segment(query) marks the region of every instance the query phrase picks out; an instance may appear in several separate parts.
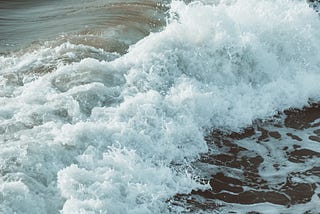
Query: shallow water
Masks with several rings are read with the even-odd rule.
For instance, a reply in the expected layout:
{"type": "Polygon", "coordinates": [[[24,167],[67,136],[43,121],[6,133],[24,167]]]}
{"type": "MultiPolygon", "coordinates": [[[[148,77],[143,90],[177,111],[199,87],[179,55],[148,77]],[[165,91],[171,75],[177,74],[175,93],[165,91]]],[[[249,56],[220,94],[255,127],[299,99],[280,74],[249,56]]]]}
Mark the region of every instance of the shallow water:
{"type": "Polygon", "coordinates": [[[319,208],[319,142],[320,62],[320,21],[317,13],[303,1],[273,0],[204,1],[187,3],[176,1],[170,3],[147,1],[68,1],[1,1],[0,14],[0,39],[0,213],[190,213],[290,213],[317,212],[319,208]]]}
{"type": "Polygon", "coordinates": [[[164,13],[165,9],[162,3],[150,0],[144,1],[99,0],[83,1],[73,0],[51,1],[40,1],[28,0],[26,1],[1,1],[0,12],[0,54],[18,50],[33,43],[42,43],[49,40],[53,40],[60,36],[72,37],[76,38],[64,38],[64,41],[69,40],[75,40],[76,43],[86,44],[86,42],[95,47],[105,48],[111,51],[118,51],[122,53],[125,51],[118,47],[108,47],[120,45],[116,43],[123,43],[122,46],[127,46],[146,36],[150,31],[154,31],[164,24],[164,13]],[[104,44],[109,42],[109,46],[104,44]]]}
{"type": "Polygon", "coordinates": [[[204,191],[195,191],[187,195],[177,195],[169,201],[174,204],[185,203],[193,214],[202,210],[207,213],[215,212],[222,213],[227,211],[237,213],[317,213],[319,208],[319,192],[320,170],[319,166],[320,156],[319,149],[320,135],[320,109],[318,104],[311,104],[309,108],[287,110],[283,113],[277,115],[270,120],[264,121],[256,121],[253,126],[248,127],[239,133],[233,132],[222,132],[214,129],[206,138],[209,146],[209,152],[202,155],[199,162],[194,165],[202,174],[206,174],[206,180],[210,183],[211,189],[204,191]]]}

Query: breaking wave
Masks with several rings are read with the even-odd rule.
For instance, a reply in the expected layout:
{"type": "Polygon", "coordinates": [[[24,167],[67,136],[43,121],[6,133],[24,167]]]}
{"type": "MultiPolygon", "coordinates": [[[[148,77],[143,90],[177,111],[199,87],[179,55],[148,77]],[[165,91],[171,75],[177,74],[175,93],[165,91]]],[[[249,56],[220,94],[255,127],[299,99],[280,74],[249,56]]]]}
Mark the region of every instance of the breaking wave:
{"type": "Polygon", "coordinates": [[[166,201],[178,193],[190,193],[192,189],[208,189],[210,184],[201,182],[201,174],[197,174],[191,164],[209,149],[203,137],[213,129],[239,131],[257,119],[266,119],[288,108],[301,108],[311,101],[318,102],[320,97],[320,23],[316,13],[302,1],[279,0],[275,1],[240,0],[232,1],[184,3],[176,0],[170,4],[168,24],[159,32],[152,33],[133,45],[124,55],[87,44],[76,44],[65,40],[52,46],[48,43],[23,53],[0,56],[0,137],[1,141],[0,162],[0,211],[4,213],[59,213],[120,213],[157,213],[184,212],[183,207],[175,207],[166,201]]]}

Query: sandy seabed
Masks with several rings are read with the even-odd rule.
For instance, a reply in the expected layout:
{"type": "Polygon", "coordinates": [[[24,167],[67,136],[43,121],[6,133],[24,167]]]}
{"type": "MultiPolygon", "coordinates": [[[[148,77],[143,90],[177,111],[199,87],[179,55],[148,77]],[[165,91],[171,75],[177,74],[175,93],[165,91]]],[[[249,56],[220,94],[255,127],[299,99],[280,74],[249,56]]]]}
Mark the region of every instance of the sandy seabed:
{"type": "MultiPolygon", "coordinates": [[[[267,121],[256,121],[252,127],[248,127],[239,133],[228,133],[216,130],[211,133],[206,139],[210,149],[209,153],[203,155],[200,162],[195,165],[203,170],[208,174],[211,190],[203,191],[194,190],[190,195],[176,195],[174,202],[183,201],[190,205],[190,211],[209,210],[214,210],[221,209],[227,211],[229,205],[237,207],[237,205],[243,207],[260,204],[265,204],[277,206],[283,206],[285,209],[296,206],[302,206],[306,205],[302,210],[306,213],[314,213],[314,203],[320,203],[319,197],[320,165],[320,153],[319,149],[320,143],[320,103],[314,104],[302,109],[289,109],[267,121]],[[258,147],[265,147],[264,151],[259,153],[258,147]],[[210,167],[214,173],[210,173],[210,167]],[[310,210],[306,209],[310,206],[310,210]]],[[[260,213],[253,208],[247,213],[260,213]]],[[[237,211],[232,212],[230,207],[229,213],[237,213],[237,211]]]]}

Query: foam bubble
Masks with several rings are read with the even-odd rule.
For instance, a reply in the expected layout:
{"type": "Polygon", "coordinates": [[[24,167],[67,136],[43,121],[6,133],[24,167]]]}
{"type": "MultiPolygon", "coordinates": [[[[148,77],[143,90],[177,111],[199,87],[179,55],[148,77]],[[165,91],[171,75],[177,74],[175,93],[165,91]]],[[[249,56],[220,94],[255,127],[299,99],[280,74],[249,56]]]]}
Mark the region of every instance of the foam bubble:
{"type": "MultiPolygon", "coordinates": [[[[207,5],[197,2],[188,5],[175,1],[171,5],[171,12],[175,17],[162,32],[151,34],[130,48],[128,53],[114,60],[100,61],[89,56],[67,63],[60,63],[61,56],[65,56],[64,46],[70,48],[68,43],[52,49],[47,48],[10,59],[2,57],[1,73],[17,74],[23,68],[34,70],[32,64],[47,66],[53,62],[55,66],[50,72],[38,76],[14,87],[4,84],[3,89],[8,96],[1,97],[0,102],[1,127],[5,127],[2,144],[8,150],[1,150],[0,160],[2,177],[9,173],[15,174],[13,190],[24,195],[32,213],[56,213],[59,209],[64,213],[166,213],[171,209],[166,201],[177,193],[188,193],[193,189],[209,187],[200,183],[190,164],[208,149],[203,137],[211,127],[237,131],[258,118],[266,118],[286,108],[306,105],[309,99],[319,100],[320,61],[319,56],[320,23],[313,11],[300,1],[269,1],[239,0],[228,4],[207,5]],[[42,188],[43,204],[38,206],[37,193],[42,188]],[[32,177],[32,182],[20,180],[24,175],[32,177]]],[[[12,203],[18,203],[19,199],[5,196],[10,203],[4,204],[1,211],[9,210],[12,203]]],[[[88,50],[86,46],[72,46],[69,56],[73,56],[74,49],[88,50]]],[[[17,207],[16,213],[22,213],[25,208],[17,207]]],[[[11,181],[3,179],[2,185],[9,185],[11,181]]],[[[23,79],[29,75],[23,72],[23,79]]]]}

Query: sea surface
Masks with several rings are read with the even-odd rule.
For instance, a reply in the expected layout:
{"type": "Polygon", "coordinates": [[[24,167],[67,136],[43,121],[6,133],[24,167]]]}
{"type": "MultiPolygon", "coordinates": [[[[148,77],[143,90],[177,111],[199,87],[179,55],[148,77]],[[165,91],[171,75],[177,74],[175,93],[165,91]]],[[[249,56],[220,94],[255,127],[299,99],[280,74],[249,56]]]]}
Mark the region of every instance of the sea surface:
{"type": "Polygon", "coordinates": [[[114,0],[38,0],[0,1],[0,213],[9,214],[97,214],[212,213],[278,213],[317,214],[320,208],[320,23],[318,1],[290,0],[212,0],[190,1],[114,0]]]}

